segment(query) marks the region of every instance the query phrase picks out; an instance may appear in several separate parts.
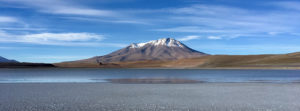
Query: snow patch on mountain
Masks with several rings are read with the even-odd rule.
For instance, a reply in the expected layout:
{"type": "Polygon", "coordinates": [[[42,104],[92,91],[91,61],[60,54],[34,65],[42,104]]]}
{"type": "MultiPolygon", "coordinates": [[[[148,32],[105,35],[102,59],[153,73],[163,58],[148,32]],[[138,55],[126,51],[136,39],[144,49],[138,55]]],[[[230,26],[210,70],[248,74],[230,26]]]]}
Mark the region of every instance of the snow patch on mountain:
{"type": "Polygon", "coordinates": [[[155,40],[144,43],[134,43],[130,45],[130,48],[139,48],[143,47],[147,45],[160,46],[175,47],[182,47],[183,49],[184,45],[183,44],[176,40],[172,38],[162,38],[164,39],[155,40]]]}

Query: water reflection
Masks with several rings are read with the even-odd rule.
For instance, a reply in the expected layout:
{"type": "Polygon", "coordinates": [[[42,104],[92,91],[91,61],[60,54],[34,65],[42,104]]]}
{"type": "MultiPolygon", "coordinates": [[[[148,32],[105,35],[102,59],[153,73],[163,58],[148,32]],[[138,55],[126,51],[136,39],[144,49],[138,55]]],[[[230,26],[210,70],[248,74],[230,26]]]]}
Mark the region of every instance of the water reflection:
{"type": "Polygon", "coordinates": [[[123,83],[132,83],[155,84],[166,83],[173,84],[192,83],[215,82],[273,82],[277,83],[294,82],[300,82],[300,70],[207,70],[185,69],[121,69],[69,69],[51,68],[49,69],[0,69],[0,83],[38,83],[36,82],[45,83],[51,83],[74,82],[100,82],[123,83]]]}

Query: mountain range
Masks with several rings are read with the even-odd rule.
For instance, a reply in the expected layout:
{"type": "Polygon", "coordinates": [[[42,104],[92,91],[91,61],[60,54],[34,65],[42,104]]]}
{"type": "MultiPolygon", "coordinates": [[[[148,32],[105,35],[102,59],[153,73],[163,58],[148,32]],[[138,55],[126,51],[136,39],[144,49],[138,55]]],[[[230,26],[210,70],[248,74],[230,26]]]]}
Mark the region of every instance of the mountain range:
{"type": "Polygon", "coordinates": [[[0,56],[0,63],[16,63],[18,61],[14,60],[10,60],[0,56]]]}
{"type": "Polygon", "coordinates": [[[174,39],[170,38],[162,38],[164,39],[155,40],[144,43],[134,43],[124,48],[103,56],[97,56],[83,60],[71,61],[53,64],[58,67],[86,67],[109,68],[264,68],[292,68],[294,69],[300,67],[300,53],[280,54],[270,55],[272,54],[260,55],[212,55],[208,54],[192,49],[180,42],[174,39]]]}
{"type": "Polygon", "coordinates": [[[19,62],[15,60],[10,60],[0,56],[0,68],[35,68],[50,67],[56,67],[52,64],[40,63],[31,63],[19,62]]]}

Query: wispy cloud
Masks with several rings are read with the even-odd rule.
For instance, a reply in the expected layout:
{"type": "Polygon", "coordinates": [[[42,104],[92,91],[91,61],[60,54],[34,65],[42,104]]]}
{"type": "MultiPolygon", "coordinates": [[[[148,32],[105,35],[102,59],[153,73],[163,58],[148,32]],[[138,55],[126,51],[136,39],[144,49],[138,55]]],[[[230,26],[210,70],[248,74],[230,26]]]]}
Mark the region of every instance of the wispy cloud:
{"type": "Polygon", "coordinates": [[[18,19],[14,17],[4,16],[0,16],[0,22],[18,22],[19,20],[18,19]]]}
{"type": "Polygon", "coordinates": [[[290,45],[278,44],[239,44],[241,45],[235,44],[199,44],[194,47],[195,49],[203,51],[207,53],[214,54],[231,54],[235,55],[256,54],[282,54],[294,52],[298,50],[300,50],[300,48],[298,45],[294,45],[288,44],[290,45]],[[277,50],[274,50],[275,49],[277,50]]]}
{"type": "MultiPolygon", "coordinates": [[[[104,35],[96,34],[97,33],[77,32],[71,32],[53,33],[45,32],[48,31],[46,28],[32,28],[30,27],[22,21],[14,17],[4,16],[0,16],[0,21],[1,19],[0,25],[6,27],[0,27],[0,42],[3,43],[21,43],[32,44],[47,45],[68,46],[77,46],[96,47],[100,46],[109,47],[123,47],[127,45],[125,44],[113,43],[108,43],[101,41],[105,39],[104,35]],[[15,26],[16,23],[22,25],[18,26],[15,26]],[[4,25],[1,24],[6,24],[4,25]]],[[[1,47],[1,49],[7,49],[7,47],[1,47]]]]}
{"type": "Polygon", "coordinates": [[[193,5],[180,8],[175,8],[165,9],[159,12],[155,11],[155,13],[169,13],[164,17],[169,19],[164,19],[165,23],[176,24],[171,27],[160,28],[158,29],[153,29],[153,31],[175,32],[180,33],[192,34],[209,35],[216,39],[216,36],[223,38],[234,38],[244,36],[258,35],[263,36],[275,36],[282,33],[289,34],[299,32],[298,28],[300,24],[298,21],[300,18],[300,9],[297,4],[300,4],[300,2],[279,2],[278,4],[272,6],[278,7],[273,10],[249,10],[245,8],[238,8],[233,6],[219,5],[193,5]],[[290,11],[282,10],[282,8],[289,8],[294,11],[290,11]],[[280,4],[280,6],[277,5],[280,4]]]}
{"type": "Polygon", "coordinates": [[[27,43],[32,44],[49,45],[68,46],[90,46],[95,47],[99,46],[118,47],[122,47],[127,45],[125,44],[109,43],[105,43],[101,42],[104,38],[104,36],[102,35],[97,34],[93,33],[84,33],[86,32],[80,33],[47,33],[27,34],[19,34],[19,35],[7,33],[8,32],[2,31],[0,29],[0,42],[9,43],[27,43]]]}
{"type": "Polygon", "coordinates": [[[10,16],[6,16],[0,15],[0,32],[7,31],[39,31],[46,30],[46,28],[41,28],[33,27],[32,28],[30,24],[25,22],[24,19],[18,17],[10,16]]]}
{"type": "Polygon", "coordinates": [[[81,8],[65,7],[58,7],[60,8],[48,9],[42,10],[42,12],[51,13],[58,14],[62,14],[77,15],[93,16],[109,16],[107,17],[113,16],[117,16],[117,14],[114,14],[116,13],[111,11],[105,10],[90,9],[86,8],[81,8]]]}
{"type": "Polygon", "coordinates": [[[215,40],[219,39],[222,39],[222,37],[220,36],[209,36],[206,38],[215,40]]]}
{"type": "Polygon", "coordinates": [[[181,26],[177,27],[168,28],[160,29],[155,29],[152,31],[158,31],[173,32],[179,32],[194,33],[218,33],[233,32],[237,32],[234,30],[229,30],[213,29],[208,29],[204,27],[196,26],[181,26]]]}
{"type": "Polygon", "coordinates": [[[42,41],[46,42],[57,41],[85,41],[94,40],[99,41],[103,39],[104,38],[103,35],[100,35],[92,33],[40,33],[38,34],[29,34],[20,36],[23,40],[31,42],[38,42],[42,41]]]}
{"type": "Polygon", "coordinates": [[[38,12],[42,13],[53,14],[58,15],[58,18],[87,21],[100,22],[120,23],[123,24],[135,24],[147,25],[151,24],[141,19],[136,19],[139,18],[135,16],[135,15],[123,10],[118,10],[104,9],[94,8],[84,5],[79,1],[54,0],[0,0],[0,3],[6,3],[16,5],[25,6],[25,7],[34,9],[38,12]]]}
{"type": "Polygon", "coordinates": [[[187,41],[199,39],[205,39],[218,40],[224,38],[221,36],[205,36],[201,35],[203,36],[195,35],[189,35],[191,36],[187,36],[183,37],[177,39],[180,41],[187,41]]]}
{"type": "Polygon", "coordinates": [[[10,3],[14,3],[18,5],[24,5],[29,7],[27,8],[34,8],[38,9],[39,12],[50,13],[55,14],[59,14],[76,15],[95,16],[114,16],[116,15],[114,12],[107,10],[96,9],[85,7],[79,4],[72,2],[68,1],[56,0],[0,0],[0,2],[10,3]]]}
{"type": "Polygon", "coordinates": [[[177,39],[180,41],[187,41],[191,40],[198,39],[201,37],[196,35],[190,35],[192,36],[187,36],[180,38],[177,39]]]}
{"type": "Polygon", "coordinates": [[[108,19],[99,18],[95,17],[97,18],[93,17],[60,17],[66,19],[77,20],[91,22],[106,22],[111,23],[126,24],[141,24],[146,25],[150,25],[152,24],[141,20],[130,18],[131,19],[125,18],[121,19],[123,20],[117,19],[112,18],[108,19]]]}

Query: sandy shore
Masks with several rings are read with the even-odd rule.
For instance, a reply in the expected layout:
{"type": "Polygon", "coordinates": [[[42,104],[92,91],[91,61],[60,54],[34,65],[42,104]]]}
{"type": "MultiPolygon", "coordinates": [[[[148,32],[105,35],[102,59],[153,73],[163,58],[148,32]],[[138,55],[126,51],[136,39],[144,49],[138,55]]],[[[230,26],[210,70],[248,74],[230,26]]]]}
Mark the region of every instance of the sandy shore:
{"type": "Polygon", "coordinates": [[[29,83],[24,84],[0,84],[0,110],[3,111],[107,111],[132,111],[136,110],[141,111],[157,111],[161,110],[166,111],[176,110],[181,111],[183,110],[188,111],[295,111],[300,110],[300,84],[296,83],[274,84],[276,83],[208,83],[186,84],[122,84],[100,83],[29,83]]]}

